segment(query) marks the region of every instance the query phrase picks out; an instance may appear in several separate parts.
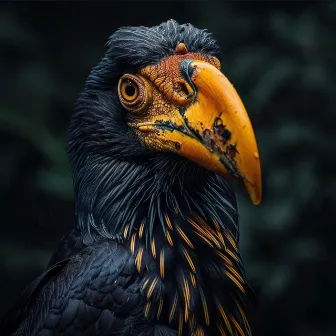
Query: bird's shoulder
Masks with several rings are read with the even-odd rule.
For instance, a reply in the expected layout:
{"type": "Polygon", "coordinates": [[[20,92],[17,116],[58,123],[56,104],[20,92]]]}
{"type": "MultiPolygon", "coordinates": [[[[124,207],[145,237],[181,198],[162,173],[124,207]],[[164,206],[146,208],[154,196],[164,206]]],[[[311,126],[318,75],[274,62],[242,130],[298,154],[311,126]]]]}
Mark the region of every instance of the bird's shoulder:
{"type": "Polygon", "coordinates": [[[69,258],[74,255],[78,253],[89,246],[93,245],[99,241],[104,240],[100,237],[95,235],[91,235],[83,233],[79,228],[75,226],[70,232],[62,237],[56,248],[53,252],[48,264],[48,268],[65,259],[69,258]]]}
{"type": "Polygon", "coordinates": [[[139,292],[139,280],[133,257],[125,248],[114,242],[103,241],[96,244],[90,245],[71,257],[55,264],[33,282],[25,291],[19,301],[3,319],[0,325],[0,335],[50,335],[58,331],[62,332],[67,335],[90,335],[95,334],[106,335],[111,328],[115,330],[124,328],[127,321],[131,324],[137,319],[143,298],[139,292]]]}

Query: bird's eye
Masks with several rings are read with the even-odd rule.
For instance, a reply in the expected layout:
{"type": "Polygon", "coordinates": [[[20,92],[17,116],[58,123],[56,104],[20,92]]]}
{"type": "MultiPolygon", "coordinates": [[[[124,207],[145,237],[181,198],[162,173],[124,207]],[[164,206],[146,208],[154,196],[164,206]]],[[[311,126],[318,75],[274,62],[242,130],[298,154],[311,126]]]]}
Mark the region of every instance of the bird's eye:
{"type": "Polygon", "coordinates": [[[128,101],[132,101],[137,98],[137,97],[139,93],[139,89],[136,83],[135,82],[128,79],[123,82],[121,86],[121,93],[124,99],[128,101]]]}
{"type": "Polygon", "coordinates": [[[123,106],[129,111],[134,113],[139,111],[143,109],[149,99],[149,91],[144,80],[139,76],[127,74],[122,76],[119,82],[118,89],[119,98],[123,106]]]}

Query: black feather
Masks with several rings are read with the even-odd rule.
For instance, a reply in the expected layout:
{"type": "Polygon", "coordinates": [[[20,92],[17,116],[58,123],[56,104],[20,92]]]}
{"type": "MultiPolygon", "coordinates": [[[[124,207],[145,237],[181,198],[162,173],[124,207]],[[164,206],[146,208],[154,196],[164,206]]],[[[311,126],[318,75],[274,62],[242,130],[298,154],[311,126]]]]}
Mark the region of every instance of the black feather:
{"type": "Polygon", "coordinates": [[[156,27],[124,27],[115,32],[106,44],[106,52],[100,63],[92,69],[84,88],[84,92],[79,96],[69,130],[69,158],[74,177],[76,221],[72,234],[64,240],[50,261],[50,270],[36,282],[2,324],[0,335],[49,335],[53,334],[76,335],[176,335],[180,324],[183,335],[190,334],[199,327],[208,335],[218,334],[216,320],[229,335],[230,327],[236,332],[234,322],[225,327],[218,306],[231,315],[249,336],[250,331],[239,308],[244,308],[251,291],[247,283],[242,261],[236,244],[239,237],[237,204],[231,183],[224,178],[206,170],[174,154],[154,152],[142,145],[127,121],[128,116],[118,99],[117,84],[120,76],[126,72],[135,73],[140,67],[157,63],[173,53],[178,43],[183,42],[189,51],[219,57],[218,44],[207,31],[198,29],[189,24],[180,25],[175,21],[171,20],[156,27]],[[143,222],[143,235],[138,233],[143,222]],[[65,258],[70,260],[56,264],[65,258]]]}

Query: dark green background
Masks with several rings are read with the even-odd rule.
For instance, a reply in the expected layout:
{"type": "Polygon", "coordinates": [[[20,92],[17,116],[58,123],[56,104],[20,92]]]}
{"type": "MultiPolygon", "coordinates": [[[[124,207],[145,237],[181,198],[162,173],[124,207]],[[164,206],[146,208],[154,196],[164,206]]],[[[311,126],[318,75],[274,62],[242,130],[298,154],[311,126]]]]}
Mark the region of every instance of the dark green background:
{"type": "Polygon", "coordinates": [[[199,27],[211,30],[222,46],[222,70],[234,84],[244,101],[254,126],[260,149],[263,174],[264,196],[262,204],[258,207],[251,205],[244,190],[238,191],[241,220],[241,245],[248,275],[259,299],[259,305],[252,317],[255,335],[336,335],[335,309],[336,279],[335,203],[336,193],[335,163],[336,145],[334,134],[336,126],[336,2],[284,2],[280,3],[262,2],[171,2],[135,2],[124,3],[111,2],[89,3],[9,3],[0,5],[0,231],[0,315],[5,312],[26,285],[43,270],[53,249],[73,219],[72,183],[65,152],[67,127],[75,99],[80,92],[91,67],[99,61],[104,51],[104,44],[116,28],[126,25],[156,25],[170,18],[176,18],[180,23],[190,22],[199,27]]]}

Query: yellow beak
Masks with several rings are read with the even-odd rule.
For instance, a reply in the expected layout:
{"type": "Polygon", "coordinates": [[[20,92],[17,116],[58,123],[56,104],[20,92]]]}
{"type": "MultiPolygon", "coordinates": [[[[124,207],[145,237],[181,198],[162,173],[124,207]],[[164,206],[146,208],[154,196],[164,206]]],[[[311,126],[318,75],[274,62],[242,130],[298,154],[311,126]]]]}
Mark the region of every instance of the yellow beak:
{"type": "Polygon", "coordinates": [[[197,95],[195,100],[186,110],[184,117],[188,127],[194,130],[201,137],[203,145],[199,142],[188,148],[184,148],[184,156],[193,156],[194,161],[206,168],[210,169],[227,176],[228,174],[243,180],[252,201],[256,205],[260,203],[262,193],[261,172],[258,149],[253,129],[249,118],[245,108],[239,96],[233,86],[229,81],[217,68],[206,62],[200,61],[192,61],[189,65],[190,78],[197,91],[197,95]],[[200,146],[205,146],[210,153],[201,159],[199,155],[203,150],[200,151],[200,146]],[[197,151],[194,153],[187,153],[187,151],[197,151]]]}

